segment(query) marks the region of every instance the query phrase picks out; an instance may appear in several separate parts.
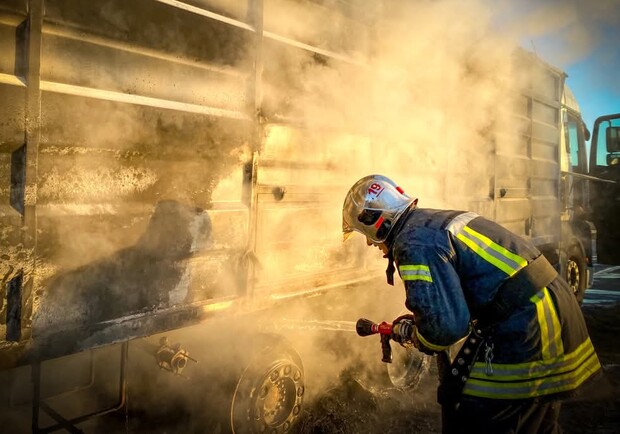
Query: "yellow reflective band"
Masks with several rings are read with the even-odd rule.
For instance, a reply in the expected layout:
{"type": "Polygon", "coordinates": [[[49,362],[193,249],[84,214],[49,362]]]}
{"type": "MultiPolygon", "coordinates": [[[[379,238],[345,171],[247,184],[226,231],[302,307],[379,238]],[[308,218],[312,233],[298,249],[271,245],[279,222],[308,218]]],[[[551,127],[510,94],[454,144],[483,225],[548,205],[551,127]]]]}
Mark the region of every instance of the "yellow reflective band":
{"type": "Polygon", "coordinates": [[[462,232],[457,234],[457,238],[464,243],[476,253],[484,259],[503,271],[510,276],[514,275],[517,271],[527,265],[527,260],[513,253],[494,242],[490,239],[467,226],[464,226],[462,232]],[[474,241],[470,237],[475,239],[474,241]]]}
{"type": "Polygon", "coordinates": [[[561,325],[560,323],[558,314],[552,300],[552,297],[550,296],[548,288],[545,287],[544,290],[545,295],[544,300],[546,307],[546,311],[549,316],[547,320],[551,332],[550,335],[550,342],[553,342],[553,347],[555,347],[557,351],[556,355],[562,355],[564,352],[561,329],[561,325]]]}
{"type": "Polygon", "coordinates": [[[601,369],[598,359],[595,354],[591,354],[587,362],[583,364],[573,371],[568,373],[535,380],[512,383],[505,383],[490,381],[479,380],[470,378],[467,382],[462,393],[472,396],[500,399],[519,399],[535,397],[572,390],[576,388],[592,375],[601,369]]]}
{"type": "Polygon", "coordinates": [[[543,291],[540,291],[529,299],[534,303],[536,308],[537,318],[540,330],[541,347],[542,359],[544,360],[552,358],[549,347],[549,331],[545,317],[545,307],[543,304],[543,299],[544,295],[543,291]]]}
{"type": "Polygon", "coordinates": [[[507,258],[523,267],[527,265],[527,260],[513,253],[501,246],[492,241],[491,239],[477,232],[471,228],[466,226],[462,229],[466,232],[482,241],[494,250],[501,254],[507,258]]]}
{"type": "Polygon", "coordinates": [[[430,270],[429,266],[425,265],[402,265],[398,268],[402,271],[408,271],[406,270],[416,271],[420,270],[421,271],[425,271],[429,272],[430,270]]]}
{"type": "Polygon", "coordinates": [[[451,345],[442,346],[433,344],[426,340],[420,333],[417,327],[415,327],[415,332],[414,332],[418,340],[427,348],[437,352],[442,351],[448,348],[451,345]]]}
{"type": "Polygon", "coordinates": [[[402,280],[411,281],[416,280],[420,280],[429,282],[433,282],[432,278],[430,276],[412,275],[403,275],[402,278],[402,280]]]}
{"type": "Polygon", "coordinates": [[[458,234],[457,237],[460,240],[473,250],[476,253],[484,259],[503,271],[510,276],[514,274],[515,270],[488,254],[485,250],[474,243],[470,240],[465,237],[461,234],[458,234]]]}
{"type": "Polygon", "coordinates": [[[518,364],[504,364],[494,363],[493,366],[494,373],[492,378],[486,374],[486,366],[485,362],[476,362],[469,377],[483,380],[488,379],[495,381],[516,381],[546,377],[552,374],[559,374],[572,371],[582,364],[596,352],[589,338],[571,353],[554,358],[550,360],[540,360],[532,362],[526,362],[518,364]]]}
{"type": "Polygon", "coordinates": [[[554,306],[547,288],[545,287],[529,299],[535,304],[537,315],[537,319],[540,327],[541,349],[543,359],[550,359],[558,356],[564,353],[563,344],[561,334],[561,326],[554,306]]]}
{"type": "Polygon", "coordinates": [[[402,280],[410,280],[408,281],[416,280],[420,280],[429,282],[433,282],[430,272],[429,266],[425,265],[399,265],[399,270],[402,280]]]}

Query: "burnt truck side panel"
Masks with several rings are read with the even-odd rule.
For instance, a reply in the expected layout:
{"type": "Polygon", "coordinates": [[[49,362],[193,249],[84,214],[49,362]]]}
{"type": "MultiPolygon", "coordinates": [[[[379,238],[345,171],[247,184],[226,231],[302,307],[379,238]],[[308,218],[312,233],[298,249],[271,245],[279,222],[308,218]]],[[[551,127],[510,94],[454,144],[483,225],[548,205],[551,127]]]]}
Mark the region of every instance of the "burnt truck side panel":
{"type": "Polygon", "coordinates": [[[247,31],[157,2],[109,3],[102,10],[97,2],[49,1],[41,2],[2,5],[2,33],[27,36],[2,39],[15,55],[11,60],[3,56],[1,76],[3,96],[3,136],[2,273],[12,307],[18,297],[22,305],[2,315],[2,365],[13,363],[21,345],[37,357],[56,356],[194,321],[198,313],[178,312],[219,299],[240,297],[245,291],[245,282],[217,278],[238,266],[247,245],[249,211],[243,197],[247,187],[243,169],[250,159],[253,142],[253,97],[248,97],[254,64],[246,55],[253,36],[247,31]],[[120,318],[169,310],[180,319],[104,334],[95,340],[92,336],[120,318]],[[175,35],[174,39],[156,37],[160,31],[175,35]]]}
{"type": "MultiPolygon", "coordinates": [[[[366,261],[357,244],[341,246],[336,220],[346,186],[336,179],[338,155],[332,155],[338,140],[325,143],[297,123],[289,99],[302,90],[295,74],[307,65],[349,61],[344,53],[367,29],[338,9],[342,23],[339,33],[322,40],[322,49],[312,46],[318,34],[298,35],[280,22],[276,6],[262,3],[139,1],[35,0],[3,2],[0,8],[0,30],[4,55],[0,64],[0,88],[3,100],[0,144],[2,175],[1,195],[3,307],[0,329],[0,365],[5,368],[194,324],[221,310],[254,310],[306,293],[370,278],[357,267],[366,261]],[[297,231],[294,223],[300,219],[331,228],[312,241],[297,231]],[[284,63],[290,66],[288,76],[278,72],[284,63]],[[294,176],[295,171],[313,176],[294,176]]],[[[328,9],[309,4],[307,13],[326,30],[328,9]]]]}

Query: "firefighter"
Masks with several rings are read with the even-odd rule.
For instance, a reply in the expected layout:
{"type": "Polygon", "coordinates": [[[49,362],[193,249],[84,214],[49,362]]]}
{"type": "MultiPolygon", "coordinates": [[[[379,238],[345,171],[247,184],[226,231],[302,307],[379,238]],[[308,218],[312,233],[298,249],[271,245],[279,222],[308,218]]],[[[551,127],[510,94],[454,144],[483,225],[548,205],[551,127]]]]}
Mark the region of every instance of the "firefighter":
{"type": "Polygon", "coordinates": [[[406,195],[398,185],[385,176],[369,175],[355,183],[346,196],[343,206],[343,232],[346,239],[354,230],[364,235],[369,246],[379,247],[388,260],[388,283],[393,284],[393,274],[397,269],[405,287],[407,309],[412,313],[394,319],[391,338],[402,345],[412,345],[424,353],[436,355],[440,373],[438,400],[442,407],[442,432],[447,433],[561,433],[558,421],[561,400],[574,395],[601,372],[601,366],[590,339],[579,305],[566,283],[532,243],[497,224],[472,212],[416,208],[418,200],[406,195]]]}

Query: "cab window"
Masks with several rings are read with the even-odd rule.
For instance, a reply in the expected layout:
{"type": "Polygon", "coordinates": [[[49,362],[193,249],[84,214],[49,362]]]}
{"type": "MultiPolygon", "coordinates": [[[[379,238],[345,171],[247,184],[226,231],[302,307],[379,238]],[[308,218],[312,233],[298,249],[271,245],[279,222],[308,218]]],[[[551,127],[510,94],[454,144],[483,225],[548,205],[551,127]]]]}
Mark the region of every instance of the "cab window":
{"type": "Polygon", "coordinates": [[[577,126],[575,122],[569,121],[566,126],[567,136],[567,143],[569,147],[571,165],[573,168],[577,166],[578,160],[578,149],[577,142],[578,138],[577,131],[577,126]]]}
{"type": "Polygon", "coordinates": [[[566,151],[569,152],[570,160],[570,164],[573,171],[579,173],[586,173],[585,148],[584,134],[581,119],[571,114],[568,114],[565,124],[565,133],[566,151]]]}

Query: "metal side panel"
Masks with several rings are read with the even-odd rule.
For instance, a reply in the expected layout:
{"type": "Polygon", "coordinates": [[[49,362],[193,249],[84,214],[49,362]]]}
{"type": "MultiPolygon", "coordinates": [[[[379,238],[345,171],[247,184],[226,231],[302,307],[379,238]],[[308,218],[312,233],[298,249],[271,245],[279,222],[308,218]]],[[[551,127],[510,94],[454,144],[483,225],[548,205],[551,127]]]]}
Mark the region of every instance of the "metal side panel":
{"type": "MultiPolygon", "coordinates": [[[[262,282],[308,280],[316,284],[350,281],[350,274],[363,257],[343,250],[338,224],[309,243],[296,229],[297,221],[307,218],[327,228],[328,222],[339,221],[340,203],[351,178],[342,181],[341,163],[346,160],[335,140],[317,153],[317,140],[294,141],[288,158],[260,154],[264,125],[278,117],[292,119],[296,114],[289,104],[302,88],[296,72],[310,61],[319,66],[332,62],[355,65],[367,49],[368,27],[349,4],[320,5],[312,2],[279,1],[167,0],[11,0],[0,5],[0,46],[7,55],[0,60],[0,91],[3,102],[0,135],[1,198],[0,235],[13,251],[2,257],[3,302],[10,290],[12,323],[7,327],[6,307],[0,332],[0,366],[9,366],[20,359],[15,347],[28,344],[37,358],[51,357],[186,325],[251,295],[255,266],[262,282]],[[304,34],[278,17],[284,9],[320,26],[305,26],[304,34]],[[288,261],[273,273],[260,269],[260,261],[270,262],[288,261]],[[284,246],[267,233],[278,225],[284,246]],[[290,66],[288,77],[277,73],[283,62],[290,66]],[[329,37],[316,37],[328,27],[329,37]],[[317,260],[321,267],[307,266],[317,260]]],[[[274,292],[274,286],[266,283],[261,291],[274,292]]],[[[343,248],[357,251],[359,242],[343,248]]]]}
{"type": "Polygon", "coordinates": [[[39,30],[40,53],[24,50],[34,42],[19,37],[19,27],[28,17],[18,1],[9,14],[0,6],[0,44],[13,57],[0,60],[0,99],[8,102],[0,107],[0,235],[2,240],[0,330],[0,367],[6,367],[24,360],[21,349],[26,343],[36,357],[47,358],[195,323],[204,315],[227,306],[247,293],[245,257],[250,229],[246,167],[252,156],[255,128],[253,85],[254,54],[252,50],[253,30],[246,24],[200,8],[188,9],[175,2],[143,0],[132,1],[46,0],[39,30]]]}
{"type": "Polygon", "coordinates": [[[365,10],[369,16],[378,5],[364,3],[362,8],[354,2],[341,2],[340,7],[327,6],[321,2],[301,2],[294,0],[264,0],[264,29],[267,37],[276,39],[285,40],[298,44],[307,44],[336,57],[348,55],[354,56],[359,55],[363,57],[365,51],[368,47],[368,32],[367,25],[360,20],[361,10],[365,10]],[[302,21],[304,26],[297,25],[302,21]]]}
{"type": "Polygon", "coordinates": [[[14,350],[16,355],[29,335],[28,320],[30,309],[28,300],[31,289],[30,272],[33,266],[31,250],[24,243],[24,222],[26,183],[26,126],[28,91],[25,80],[27,1],[10,0],[0,3],[0,75],[0,154],[0,365],[15,363],[16,357],[8,354],[14,350]]]}
{"type": "MultiPolygon", "coordinates": [[[[347,163],[352,161],[353,156],[344,154],[345,148],[338,145],[352,138],[344,134],[322,134],[316,137],[311,130],[287,124],[273,124],[267,126],[257,173],[257,214],[256,254],[260,265],[257,271],[257,291],[259,295],[270,294],[273,298],[306,291],[311,292],[321,287],[342,284],[371,274],[379,262],[371,259],[373,252],[376,260],[381,257],[367,248],[362,237],[353,237],[343,244],[340,224],[342,217],[342,200],[348,188],[347,163]]],[[[359,153],[364,153],[361,139],[359,153]]]]}
{"type": "Polygon", "coordinates": [[[560,92],[564,77],[562,72],[551,67],[532,55],[525,55],[518,58],[517,67],[529,70],[528,80],[521,88],[515,89],[520,95],[516,100],[513,109],[513,120],[517,134],[513,137],[503,137],[498,140],[497,147],[495,188],[496,220],[513,231],[532,240],[538,245],[558,243],[560,239],[560,192],[559,188],[560,172],[560,92]]]}

